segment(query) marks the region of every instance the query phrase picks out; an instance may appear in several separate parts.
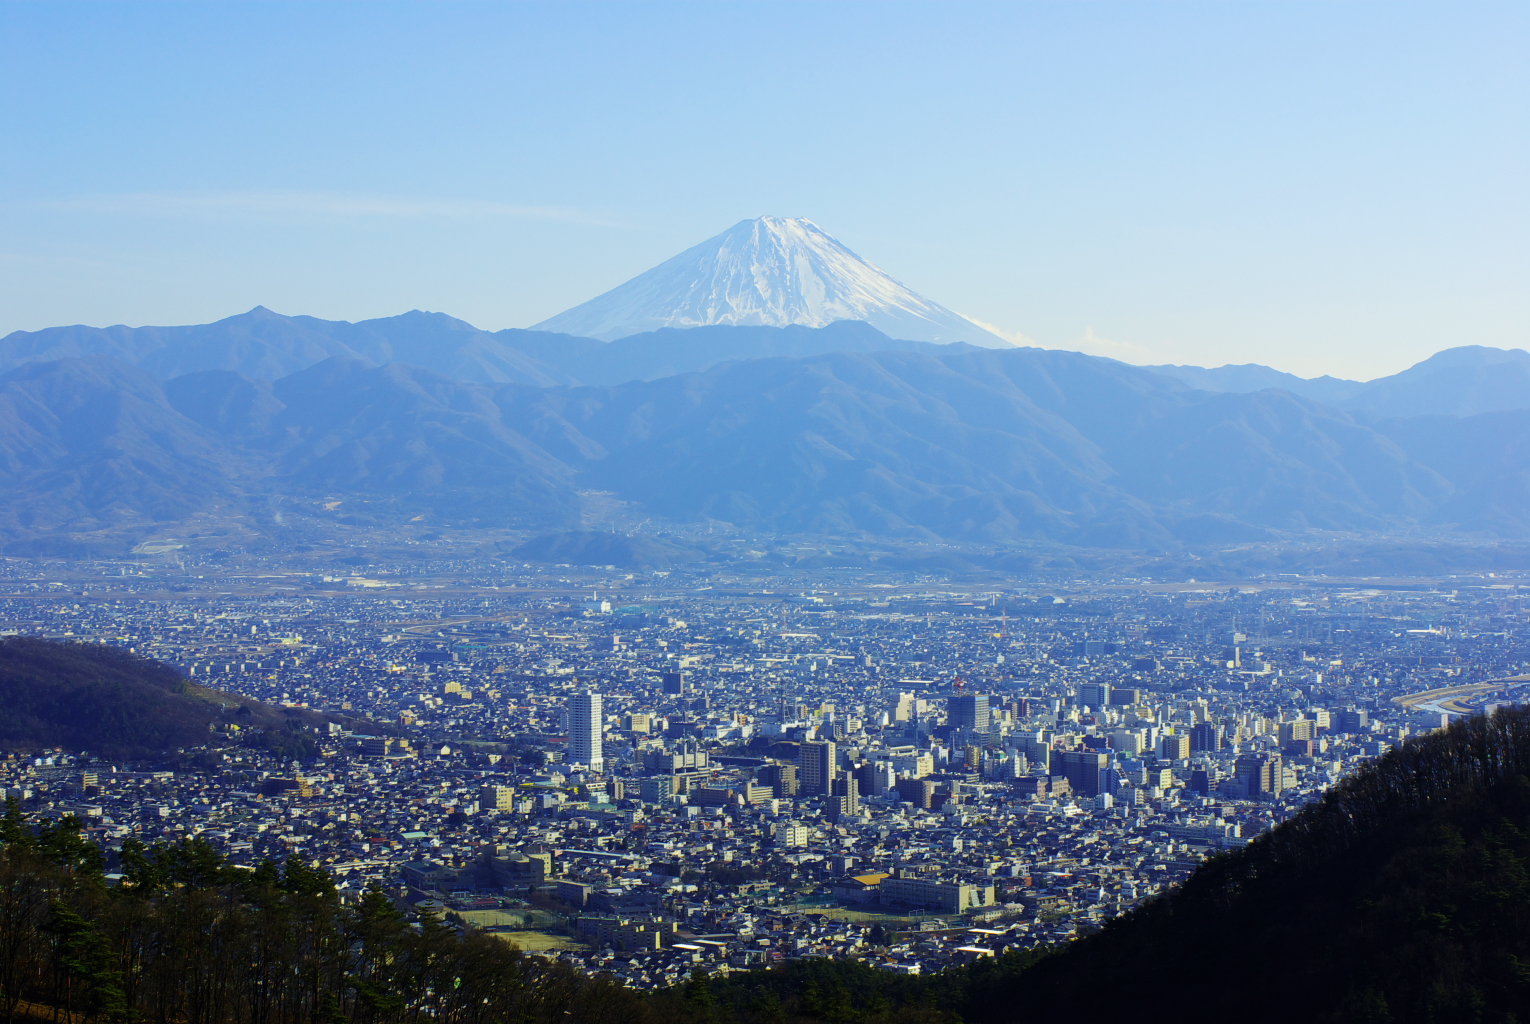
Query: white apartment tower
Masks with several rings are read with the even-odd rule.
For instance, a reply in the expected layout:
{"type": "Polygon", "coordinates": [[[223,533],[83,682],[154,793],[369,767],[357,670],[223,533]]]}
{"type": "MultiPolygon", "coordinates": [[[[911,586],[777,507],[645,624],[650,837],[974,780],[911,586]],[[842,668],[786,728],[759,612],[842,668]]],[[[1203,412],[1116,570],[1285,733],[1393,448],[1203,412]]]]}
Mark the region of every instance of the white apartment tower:
{"type": "Polygon", "coordinates": [[[603,698],[599,693],[585,692],[574,695],[569,702],[569,762],[584,764],[593,771],[603,771],[603,698]]]}

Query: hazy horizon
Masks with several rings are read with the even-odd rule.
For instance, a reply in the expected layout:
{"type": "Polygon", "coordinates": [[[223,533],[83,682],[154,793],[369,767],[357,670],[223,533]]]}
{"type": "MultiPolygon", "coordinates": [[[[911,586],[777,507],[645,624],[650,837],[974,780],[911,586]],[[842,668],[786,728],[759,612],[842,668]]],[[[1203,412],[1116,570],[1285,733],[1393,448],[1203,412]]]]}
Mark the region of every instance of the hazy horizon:
{"type": "Polygon", "coordinates": [[[2,72],[8,93],[0,334],[66,324],[204,323],[258,305],[332,319],[363,320],[414,307],[440,310],[489,330],[530,325],[602,293],[746,217],[807,217],[917,293],[1018,341],[1146,363],[1267,365],[1300,375],[1375,379],[1456,345],[1523,346],[1527,335],[1525,212],[1527,10],[1519,4],[1017,4],[57,4],[0,8],[13,57],[2,72]]]}

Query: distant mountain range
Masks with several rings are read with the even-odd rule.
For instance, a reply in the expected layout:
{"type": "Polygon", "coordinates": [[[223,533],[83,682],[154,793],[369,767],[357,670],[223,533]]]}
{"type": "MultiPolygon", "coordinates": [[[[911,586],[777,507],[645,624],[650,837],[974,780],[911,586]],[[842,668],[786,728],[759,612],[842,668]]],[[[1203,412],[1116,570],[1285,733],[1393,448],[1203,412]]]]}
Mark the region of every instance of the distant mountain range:
{"type": "Polygon", "coordinates": [[[1276,387],[1341,408],[1388,417],[1428,415],[1468,416],[1530,407],[1530,353],[1518,349],[1506,350],[1477,346],[1463,346],[1442,351],[1400,373],[1367,382],[1350,381],[1328,376],[1306,379],[1256,364],[1228,365],[1213,369],[1170,365],[1145,367],[1204,390],[1247,393],[1276,387]]]}
{"type": "MultiPolygon", "coordinates": [[[[32,362],[104,354],[166,379],[202,370],[231,370],[255,379],[274,380],[336,356],[381,365],[404,362],[461,381],[545,386],[617,384],[705,370],[727,360],[809,356],[837,352],[918,351],[933,353],[956,351],[941,344],[892,338],[865,321],[839,320],[825,326],[665,328],[608,342],[539,330],[508,329],[490,333],[442,313],[418,312],[354,323],[280,314],[260,307],[211,324],[173,327],[58,327],[0,337],[0,373],[32,362]]],[[[1530,408],[1530,352],[1466,346],[1445,350],[1400,373],[1363,383],[1330,377],[1306,379],[1253,363],[1212,368],[1167,365],[1140,367],[1208,392],[1247,393],[1276,388],[1342,409],[1385,417],[1428,415],[1463,416],[1530,408]]]]}
{"type": "Polygon", "coordinates": [[[444,314],[413,311],[397,316],[354,323],[280,314],[260,307],[210,324],[179,327],[58,327],[0,337],[0,372],[27,364],[64,358],[105,355],[166,379],[204,370],[230,370],[252,378],[274,380],[335,357],[380,365],[403,362],[461,381],[533,385],[613,384],[702,370],[730,359],[814,355],[834,351],[939,350],[940,345],[892,339],[865,322],[839,321],[823,327],[703,327],[684,330],[668,328],[611,342],[533,330],[510,329],[490,333],[444,314]]]}
{"type": "MultiPolygon", "coordinates": [[[[1138,367],[1075,353],[1013,347],[898,284],[807,221],[763,217],[735,228],[534,329],[488,332],[443,314],[418,311],[351,324],[256,309],[212,324],[174,327],[59,327],[0,338],[0,535],[21,547],[81,534],[110,549],[192,516],[245,516],[275,528],[285,501],[333,512],[345,521],[496,525],[565,532],[579,525],[580,492],[602,491],[670,520],[723,520],[757,530],[1006,543],[1030,539],[1126,548],[1247,541],[1308,533],[1443,531],[1506,537],[1530,536],[1530,354],[1471,346],[1448,350],[1394,376],[1372,381],[1307,380],[1262,366],[1138,367]]],[[[607,543],[560,533],[559,548],[607,543]]]]}
{"type": "MultiPolygon", "coordinates": [[[[108,354],[23,363],[0,376],[0,533],[16,542],[77,532],[130,540],[205,511],[258,509],[268,522],[286,500],[328,504],[368,501],[368,515],[396,521],[553,529],[575,526],[580,490],[607,491],[667,518],[724,520],[755,529],[1004,543],[1028,539],[1131,548],[1244,541],[1310,533],[1447,530],[1506,537],[1530,535],[1530,411],[1391,419],[1337,409],[1280,389],[1243,393],[1196,390],[1163,374],[1073,352],[912,345],[890,349],[732,360],[702,370],[601,386],[463,381],[401,363],[379,366],[353,356],[333,356],[272,381],[229,369],[201,369],[166,380],[108,354]]],[[[862,324],[825,329],[731,329],[741,349],[881,342],[862,324]]],[[[668,360],[706,350],[700,331],[656,333],[656,344],[675,334],[668,360]]],[[[266,326],[289,319],[251,314],[266,326]]],[[[457,321],[427,320],[445,332],[457,321]]]]}

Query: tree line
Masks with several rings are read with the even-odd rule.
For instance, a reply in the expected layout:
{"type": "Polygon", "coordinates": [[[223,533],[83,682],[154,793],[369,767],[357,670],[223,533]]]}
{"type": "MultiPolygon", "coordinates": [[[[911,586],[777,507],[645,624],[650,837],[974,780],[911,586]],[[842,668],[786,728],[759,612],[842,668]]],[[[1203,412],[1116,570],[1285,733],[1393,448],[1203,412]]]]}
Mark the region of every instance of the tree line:
{"type": "Polygon", "coordinates": [[[571,1020],[618,1024],[650,1019],[639,995],[608,978],[592,977],[553,960],[527,955],[510,943],[481,932],[460,932],[428,912],[412,925],[383,890],[371,888],[352,904],[343,904],[329,875],[294,858],[248,870],[234,867],[201,839],[150,847],[129,838],[122,847],[120,884],[108,884],[102,854],[71,817],[32,826],[12,801],[0,827],[0,1010],[9,1023],[23,1016],[81,1024],[147,1020],[160,1024],[474,1024],[564,1024],[571,1020]]]}
{"type": "Polygon", "coordinates": [[[0,823],[0,1012],[7,1024],[44,1019],[62,1024],[711,1024],[790,1024],[797,1021],[829,1021],[835,1024],[954,1024],[959,1018],[948,996],[945,1008],[919,979],[896,979],[864,964],[817,961],[717,980],[697,972],[672,989],[640,993],[607,974],[592,974],[555,960],[526,954],[508,940],[476,930],[460,930],[429,911],[410,918],[378,886],[345,903],[329,874],[296,858],[251,869],[234,866],[201,838],[151,846],[129,837],[122,843],[119,883],[107,878],[105,857],[72,816],[33,824],[12,799],[0,823]]]}

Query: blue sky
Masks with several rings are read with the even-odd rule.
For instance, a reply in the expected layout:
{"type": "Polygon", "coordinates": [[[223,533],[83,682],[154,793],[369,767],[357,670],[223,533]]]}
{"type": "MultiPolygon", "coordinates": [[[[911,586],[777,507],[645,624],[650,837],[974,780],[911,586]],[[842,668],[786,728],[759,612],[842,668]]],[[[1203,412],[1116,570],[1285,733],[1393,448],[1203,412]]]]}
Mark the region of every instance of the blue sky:
{"type": "Polygon", "coordinates": [[[256,306],[350,321],[417,308],[445,311],[488,329],[531,324],[609,288],[747,216],[806,216],[923,295],[1034,342],[1144,362],[1262,362],[1305,375],[1380,376],[1455,344],[1524,347],[1530,318],[1526,185],[1530,144],[1530,5],[1469,3],[859,3],[546,4],[10,3],[0,11],[0,333],[64,323],[201,323],[256,306]]]}

